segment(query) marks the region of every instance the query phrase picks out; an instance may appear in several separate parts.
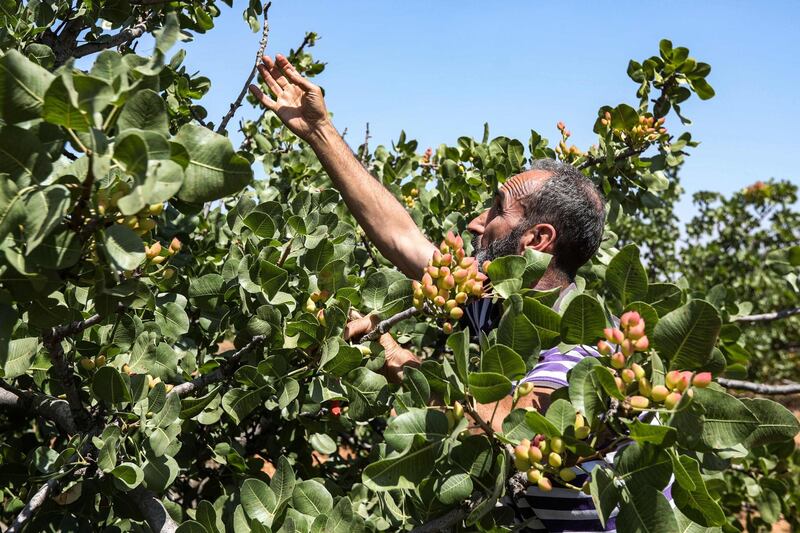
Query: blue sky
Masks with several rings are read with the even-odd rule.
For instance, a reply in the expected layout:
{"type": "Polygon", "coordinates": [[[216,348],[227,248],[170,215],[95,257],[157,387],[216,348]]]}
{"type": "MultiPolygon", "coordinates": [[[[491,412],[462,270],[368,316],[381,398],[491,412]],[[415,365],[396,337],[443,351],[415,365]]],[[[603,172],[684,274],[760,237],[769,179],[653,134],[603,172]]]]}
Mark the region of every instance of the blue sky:
{"type": "MultiPolygon", "coordinates": [[[[316,81],[326,88],[328,106],[340,131],[348,127],[347,140],[354,146],[363,141],[364,125],[369,121],[374,143],[389,144],[403,129],[423,147],[454,142],[460,135],[481,136],[483,122],[489,122],[492,134],[527,139],[532,128],[551,139],[557,138],[556,122],[565,121],[577,145],[586,147],[595,141],[591,129],[597,108],[604,104],[636,103],[635,86],[625,73],[629,58],[641,60],[656,53],[660,38],[670,38],[676,46],[688,46],[692,56],[713,66],[709,79],[718,96],[706,102],[694,98],[682,108],[694,123],[688,128],[701,143],[685,165],[681,180],[688,193],[709,189],[730,192],[760,179],[775,177],[800,182],[797,168],[797,128],[800,124],[800,2],[583,2],[371,1],[275,0],[270,11],[271,30],[267,52],[273,54],[297,46],[309,29],[321,35],[313,54],[328,65],[316,81]]],[[[182,46],[188,50],[187,64],[212,79],[212,92],[202,101],[217,122],[240,89],[258,47],[259,35],[252,33],[241,17],[245,2],[236,0],[232,9],[225,7],[215,29],[182,46]]],[[[684,219],[692,212],[688,194],[678,211],[684,219]]],[[[235,118],[257,115],[253,108],[243,107],[235,118]]],[[[674,119],[666,125],[675,132],[681,125],[674,119]]]]}

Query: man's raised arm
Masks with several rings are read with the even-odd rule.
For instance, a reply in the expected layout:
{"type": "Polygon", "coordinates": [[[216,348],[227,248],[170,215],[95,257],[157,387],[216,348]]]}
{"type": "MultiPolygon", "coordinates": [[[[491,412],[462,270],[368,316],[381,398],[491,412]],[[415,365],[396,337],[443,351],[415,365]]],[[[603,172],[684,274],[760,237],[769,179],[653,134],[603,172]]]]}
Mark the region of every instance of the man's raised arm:
{"type": "Polygon", "coordinates": [[[271,98],[254,85],[250,86],[251,93],[268,109],[274,112],[292,132],[309,143],[347,205],[370,240],[386,258],[412,279],[417,279],[433,254],[434,245],[424,236],[400,202],[371,175],[358,160],[330,121],[320,88],[301,76],[283,55],[277,55],[275,61],[265,55],[258,71],[275,97],[271,98]]]}

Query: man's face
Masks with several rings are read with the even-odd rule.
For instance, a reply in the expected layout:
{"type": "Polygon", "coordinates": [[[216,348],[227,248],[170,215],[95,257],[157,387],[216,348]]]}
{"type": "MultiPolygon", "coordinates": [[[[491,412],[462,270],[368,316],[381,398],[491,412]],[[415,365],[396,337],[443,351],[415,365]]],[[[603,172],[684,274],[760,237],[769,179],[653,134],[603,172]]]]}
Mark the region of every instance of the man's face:
{"type": "Polygon", "coordinates": [[[492,260],[498,257],[520,253],[520,238],[526,230],[521,224],[524,219],[524,207],[521,200],[535,190],[538,185],[550,175],[549,171],[539,170],[533,170],[516,175],[501,185],[495,197],[493,205],[471,221],[466,228],[474,234],[473,244],[476,258],[481,265],[486,260],[492,260]]]}

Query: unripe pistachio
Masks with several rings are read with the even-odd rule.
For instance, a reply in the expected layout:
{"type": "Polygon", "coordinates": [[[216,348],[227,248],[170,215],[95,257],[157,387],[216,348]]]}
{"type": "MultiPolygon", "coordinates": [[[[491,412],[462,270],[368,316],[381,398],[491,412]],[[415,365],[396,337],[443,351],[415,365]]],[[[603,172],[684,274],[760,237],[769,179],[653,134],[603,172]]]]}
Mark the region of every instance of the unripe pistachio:
{"type": "Polygon", "coordinates": [[[148,213],[152,216],[158,216],[162,213],[164,208],[164,204],[163,203],[160,203],[156,204],[150,204],[148,207],[148,213]]]}
{"type": "Polygon", "coordinates": [[[145,248],[146,256],[151,259],[161,254],[162,246],[160,242],[156,241],[150,246],[145,248]]]}
{"type": "Polygon", "coordinates": [[[628,329],[627,334],[628,338],[635,340],[639,339],[644,336],[645,332],[645,321],[641,320],[634,326],[632,326],[628,329]]]}
{"type": "Polygon", "coordinates": [[[164,262],[167,258],[166,256],[156,256],[151,259],[152,264],[153,263],[156,264],[160,264],[164,262]]]}
{"type": "Polygon", "coordinates": [[[480,283],[474,283],[471,290],[471,294],[476,297],[481,297],[483,294],[483,285],[480,283]]]}
{"type": "Polygon", "coordinates": [[[438,293],[438,289],[435,286],[431,285],[425,285],[423,288],[423,293],[427,298],[432,299],[436,297],[438,293]]]}
{"type": "Polygon", "coordinates": [[[318,320],[318,322],[324,327],[328,326],[327,325],[327,324],[325,316],[324,309],[320,309],[317,314],[316,316],[318,320]]]}
{"type": "Polygon", "coordinates": [[[711,383],[712,379],[712,374],[709,372],[702,372],[695,375],[692,380],[692,385],[693,385],[699,388],[705,388],[711,383]]]}
{"type": "Polygon", "coordinates": [[[420,310],[424,309],[423,308],[423,301],[421,297],[417,297],[415,296],[412,300],[412,305],[416,308],[420,310]]]}
{"type": "Polygon", "coordinates": [[[432,265],[435,266],[439,266],[443,263],[442,262],[443,255],[440,250],[435,250],[433,254],[432,261],[432,265]]]}
{"type": "Polygon", "coordinates": [[[442,307],[445,305],[446,301],[444,297],[438,295],[433,299],[433,303],[437,306],[442,307]]]}
{"type": "Polygon", "coordinates": [[[585,418],[580,413],[576,413],[574,424],[573,424],[576,429],[580,428],[585,426],[585,418]]]}
{"type": "Polygon", "coordinates": [[[171,384],[166,384],[165,387],[167,393],[171,392],[174,386],[171,384]]]}
{"type": "Polygon", "coordinates": [[[621,377],[624,382],[624,383],[629,384],[636,380],[635,374],[633,370],[629,368],[624,368],[621,373],[621,377]]]}
{"type": "Polygon", "coordinates": [[[82,357],[79,362],[81,366],[84,370],[89,371],[93,370],[95,367],[95,361],[87,357],[82,357]]]}
{"type": "Polygon", "coordinates": [[[176,272],[175,269],[169,268],[168,268],[163,271],[162,277],[163,275],[164,280],[168,280],[172,278],[176,272]]]}
{"type": "Polygon", "coordinates": [[[464,257],[459,261],[459,265],[460,267],[465,269],[469,269],[474,265],[476,261],[474,257],[468,256],[470,257],[464,257]]]}
{"type": "Polygon", "coordinates": [[[622,331],[616,328],[604,328],[604,334],[607,340],[616,344],[620,344],[624,338],[624,335],[622,331]]]}
{"type": "Polygon", "coordinates": [[[664,407],[671,410],[677,406],[680,401],[682,396],[680,392],[672,392],[665,398],[664,403],[664,407]]]}
{"type": "Polygon", "coordinates": [[[123,223],[128,226],[132,229],[138,229],[139,225],[139,220],[137,216],[133,215],[129,215],[124,217],[123,221],[125,221],[123,223]]]}
{"type": "Polygon", "coordinates": [[[537,484],[538,488],[543,492],[550,492],[552,489],[552,483],[547,477],[543,476],[538,480],[537,484]]]}
{"type": "Polygon", "coordinates": [[[362,355],[362,356],[367,357],[371,356],[372,353],[370,348],[369,347],[369,346],[362,344],[358,344],[357,347],[362,355]]]}
{"type": "Polygon", "coordinates": [[[589,435],[591,430],[588,426],[581,426],[583,427],[576,428],[575,431],[575,437],[580,440],[582,440],[586,439],[589,435]]]}
{"type": "Polygon", "coordinates": [[[526,452],[526,456],[532,464],[541,463],[543,456],[542,450],[537,446],[528,446],[526,452]]]}
{"type": "Polygon", "coordinates": [[[692,380],[692,372],[688,371],[684,371],[680,373],[680,377],[676,386],[677,389],[682,392],[686,390],[689,386],[692,380]]]}
{"type": "Polygon", "coordinates": [[[449,322],[445,322],[442,327],[443,331],[445,334],[449,334],[453,332],[453,327],[451,323],[449,322]]]}
{"type": "Polygon", "coordinates": [[[455,250],[463,248],[463,239],[460,235],[456,235],[454,245],[455,250]]]}
{"type": "Polygon", "coordinates": [[[575,472],[571,468],[567,467],[559,470],[559,475],[562,480],[566,482],[571,482],[577,477],[575,472]]]}
{"type": "Polygon", "coordinates": [[[437,279],[439,276],[439,267],[433,266],[428,266],[426,270],[429,275],[432,279],[437,279]]]}
{"type": "Polygon", "coordinates": [[[450,248],[445,242],[442,242],[439,247],[439,249],[442,254],[447,253],[449,252],[450,248]]]}
{"type": "Polygon", "coordinates": [[[463,418],[464,412],[463,406],[460,402],[456,401],[453,406],[453,413],[457,420],[459,420],[463,418]]]}
{"type": "Polygon", "coordinates": [[[635,351],[633,343],[631,340],[626,338],[622,341],[621,346],[621,352],[626,358],[631,356],[635,351]]]}
{"type": "MultiPolygon", "coordinates": [[[[143,232],[150,231],[156,227],[156,223],[154,220],[147,218],[139,218],[138,223],[138,229],[143,232]]],[[[132,228],[136,230],[136,227],[132,228]]]]}
{"type": "Polygon", "coordinates": [[[538,443],[538,447],[541,451],[543,454],[548,452],[549,448],[549,444],[547,440],[543,437],[542,437],[540,441],[538,443]]]}
{"type": "Polygon", "coordinates": [[[457,263],[459,263],[464,259],[465,255],[464,249],[462,248],[461,248],[455,251],[455,259],[457,263]]]}
{"type": "Polygon", "coordinates": [[[637,396],[633,396],[629,398],[629,402],[631,406],[634,410],[640,410],[645,409],[649,407],[649,399],[643,396],[637,396]]]}
{"type": "Polygon", "coordinates": [[[449,268],[452,262],[452,254],[450,253],[444,253],[442,257],[441,262],[441,266],[445,266],[449,268]]]}
{"type": "Polygon", "coordinates": [[[521,439],[519,444],[525,447],[526,451],[527,449],[527,448],[531,446],[532,442],[528,439],[524,438],[522,439],[521,439]]]}
{"type": "Polygon", "coordinates": [[[614,380],[618,390],[623,393],[625,392],[626,388],[624,383],[620,377],[616,376],[615,375],[614,380]]]}
{"type": "Polygon", "coordinates": [[[126,374],[131,375],[132,371],[131,367],[127,364],[124,364],[122,367],[122,372],[126,374]]]}
{"type": "Polygon", "coordinates": [[[651,398],[656,402],[663,402],[670,393],[669,389],[662,385],[657,385],[652,387],[651,398]]]}
{"type": "Polygon", "coordinates": [[[652,393],[652,385],[647,378],[642,377],[638,381],[638,385],[639,391],[642,395],[646,396],[650,396],[652,393]]]}
{"type": "Polygon", "coordinates": [[[602,340],[598,342],[597,347],[600,354],[604,355],[608,355],[612,353],[613,349],[611,345],[607,342],[603,340],[602,340]]]}
{"type": "Polygon", "coordinates": [[[680,371],[674,370],[667,373],[665,377],[666,384],[667,388],[672,389],[676,388],[677,385],[681,378],[680,371]]]}
{"type": "Polygon", "coordinates": [[[556,468],[560,467],[562,463],[562,459],[560,455],[558,453],[554,452],[550,452],[548,456],[548,464],[554,468],[556,468]]]}
{"type": "Polygon", "coordinates": [[[463,315],[464,311],[460,307],[456,307],[452,309],[451,308],[449,315],[451,319],[455,320],[459,320],[463,315]]]}
{"type": "Polygon", "coordinates": [[[439,275],[442,279],[443,278],[451,274],[451,269],[447,266],[441,266],[439,269],[439,275]]]}
{"type": "Polygon", "coordinates": [[[527,472],[527,478],[529,482],[533,484],[538,482],[542,479],[542,475],[539,470],[534,468],[530,468],[527,472]]]}
{"type": "Polygon", "coordinates": [[[611,356],[610,361],[611,366],[616,369],[621,369],[625,367],[626,361],[624,354],[619,351],[611,356]]]}
{"type": "Polygon", "coordinates": [[[634,350],[641,352],[646,351],[649,347],[649,340],[647,336],[643,336],[634,342],[634,350]]]}
{"type": "Polygon", "coordinates": [[[469,274],[469,272],[462,268],[460,268],[454,272],[453,273],[453,277],[456,283],[463,283],[467,278],[469,274]]]}
{"type": "Polygon", "coordinates": [[[157,384],[161,382],[161,380],[159,377],[155,377],[148,375],[148,385],[150,389],[154,388],[157,384]]]}
{"type": "Polygon", "coordinates": [[[444,278],[443,283],[444,287],[448,289],[452,289],[454,288],[456,283],[455,282],[454,277],[450,274],[449,274],[444,278]]]}
{"type": "Polygon", "coordinates": [[[551,448],[553,452],[559,454],[563,451],[564,447],[563,439],[560,437],[553,437],[550,441],[551,448]]]}
{"type": "Polygon", "coordinates": [[[531,382],[524,382],[519,384],[517,388],[518,397],[526,396],[532,392],[534,388],[534,384],[531,382]]]}
{"type": "Polygon", "coordinates": [[[455,235],[453,231],[449,230],[446,235],[444,241],[447,245],[454,247],[455,247],[455,235]]]}
{"type": "Polygon", "coordinates": [[[176,237],[174,237],[171,242],[169,246],[169,249],[171,253],[176,253],[180,251],[182,247],[182,244],[180,240],[176,237]]]}
{"type": "Polygon", "coordinates": [[[460,292],[455,295],[455,300],[458,304],[462,304],[465,303],[468,297],[468,295],[464,292],[460,292]]]}
{"type": "Polygon", "coordinates": [[[95,358],[94,363],[95,361],[95,366],[98,368],[105,366],[107,359],[105,355],[101,354],[95,358]]]}
{"type": "Polygon", "coordinates": [[[440,286],[438,289],[437,294],[442,297],[446,300],[449,299],[450,293],[450,289],[443,287],[440,286]]]}
{"type": "Polygon", "coordinates": [[[449,311],[456,307],[458,305],[455,299],[451,299],[446,301],[445,305],[445,309],[449,311]]]}
{"type": "Polygon", "coordinates": [[[638,312],[634,311],[628,311],[621,316],[620,321],[620,326],[624,329],[634,326],[638,324],[641,318],[638,312]]]}
{"type": "Polygon", "coordinates": [[[645,377],[645,370],[639,364],[635,363],[631,364],[631,368],[634,372],[636,378],[639,379],[645,377]]]}
{"type": "Polygon", "coordinates": [[[527,458],[522,459],[515,456],[514,460],[514,464],[516,469],[521,472],[526,472],[531,466],[527,458]]]}

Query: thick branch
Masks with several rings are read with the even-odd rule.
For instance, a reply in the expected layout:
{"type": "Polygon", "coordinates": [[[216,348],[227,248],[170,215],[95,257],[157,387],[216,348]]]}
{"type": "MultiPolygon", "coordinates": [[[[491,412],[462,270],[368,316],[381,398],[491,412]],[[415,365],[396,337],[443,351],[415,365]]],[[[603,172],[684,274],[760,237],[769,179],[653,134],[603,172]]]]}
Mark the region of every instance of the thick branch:
{"type": "Polygon", "coordinates": [[[800,314],[800,307],[796,307],[768,313],[742,316],[731,319],[734,322],[748,322],[771,321],[786,318],[795,315],[800,314]]]}
{"type": "Polygon", "coordinates": [[[78,432],[69,405],[66,401],[41,394],[25,391],[21,395],[9,390],[4,387],[0,392],[0,407],[7,407],[27,411],[32,411],[38,415],[42,416],[55,422],[61,431],[70,434],[74,434],[78,432]]]}
{"type": "Polygon", "coordinates": [[[229,122],[235,114],[237,109],[242,106],[242,102],[248,91],[248,88],[256,74],[256,67],[260,62],[267,45],[269,32],[268,15],[268,11],[272,2],[267,2],[263,7],[264,20],[262,34],[258,51],[256,55],[255,62],[239,94],[234,102],[230,104],[230,109],[222,119],[216,131],[219,135],[224,132],[229,122]]]}
{"type": "MultiPolygon", "coordinates": [[[[614,162],[617,162],[642,153],[650,146],[647,146],[638,148],[630,147],[615,155],[614,162]]],[[[577,166],[578,169],[584,169],[600,163],[607,159],[604,157],[588,157],[586,161],[577,166]]]]}
{"type": "Polygon", "coordinates": [[[40,487],[38,491],[34,494],[22,510],[16,517],[14,521],[5,533],[16,533],[21,531],[26,522],[31,519],[36,512],[44,503],[59,483],[61,478],[55,478],[50,480],[45,484],[40,487]]]}
{"type": "Polygon", "coordinates": [[[176,394],[180,397],[184,397],[204,388],[209,385],[223,380],[235,371],[239,364],[240,359],[248,352],[266,340],[266,336],[260,335],[255,337],[246,345],[227,359],[221,366],[212,372],[201,376],[193,380],[176,386],[171,390],[169,394],[176,394]]]}
{"type": "Polygon", "coordinates": [[[464,404],[464,410],[486,434],[487,436],[491,437],[494,432],[491,426],[486,422],[482,418],[472,406],[468,400],[464,404]]]}
{"type": "Polygon", "coordinates": [[[420,312],[417,308],[411,307],[392,316],[387,319],[382,321],[377,324],[376,328],[364,335],[359,342],[370,341],[374,340],[390,330],[394,325],[415,315],[420,312]]]}
{"type": "Polygon", "coordinates": [[[87,43],[77,47],[72,51],[71,56],[77,58],[83,57],[89,55],[108,49],[127,44],[140,37],[148,30],[148,25],[152,17],[148,17],[141,20],[136,24],[127,28],[115,34],[99,40],[87,43]]]}
{"type": "Polygon", "coordinates": [[[174,533],[177,529],[178,525],[171,517],[158,497],[152,492],[139,485],[137,488],[129,492],[128,496],[132,498],[153,532],[170,533],[174,533]]]}
{"type": "Polygon", "coordinates": [[[750,382],[747,381],[722,378],[717,379],[719,384],[727,388],[752,392],[764,395],[777,395],[796,394],[800,393],[800,383],[795,383],[775,384],[775,385],[750,382]]]}

